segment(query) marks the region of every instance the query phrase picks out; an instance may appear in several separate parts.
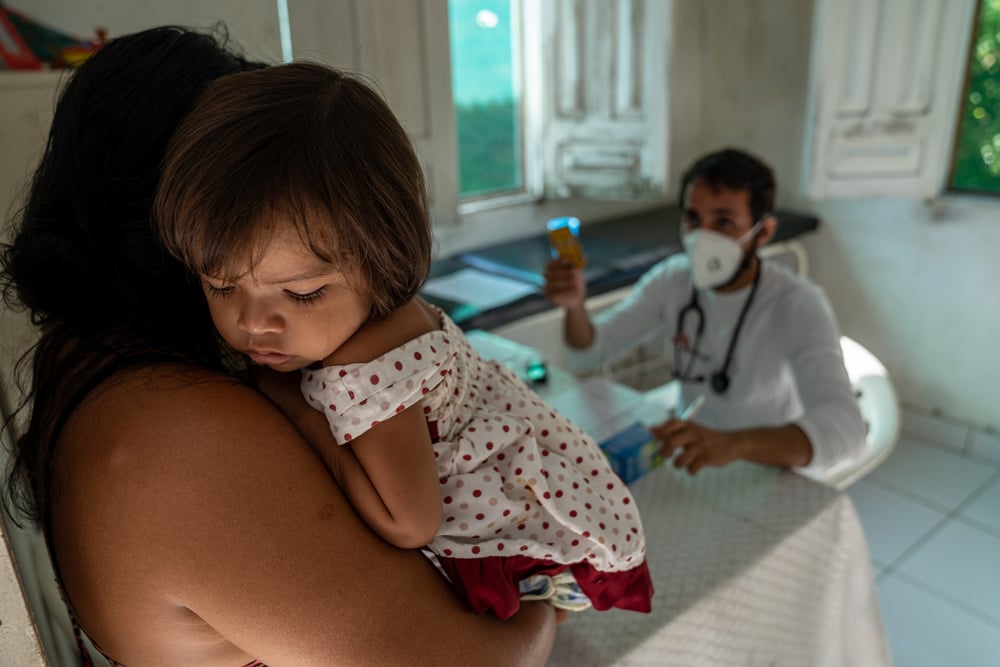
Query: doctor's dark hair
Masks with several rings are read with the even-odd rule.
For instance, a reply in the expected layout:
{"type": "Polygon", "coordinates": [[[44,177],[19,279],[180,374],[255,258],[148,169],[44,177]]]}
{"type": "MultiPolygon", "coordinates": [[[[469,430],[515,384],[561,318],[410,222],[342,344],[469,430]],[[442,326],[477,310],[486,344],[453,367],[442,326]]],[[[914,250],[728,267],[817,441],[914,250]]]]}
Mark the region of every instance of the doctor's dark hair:
{"type": "Polygon", "coordinates": [[[179,129],[169,150],[155,205],[155,219],[163,244],[193,272],[230,280],[257,263],[271,240],[289,224],[316,256],[342,270],[360,272],[359,290],[368,292],[373,303],[368,317],[379,320],[416,295],[430,269],[431,229],[424,179],[419,160],[405,131],[381,96],[359,77],[320,64],[299,62],[224,78],[212,84],[179,129]]]}
{"type": "Polygon", "coordinates": [[[737,149],[727,148],[701,157],[685,171],[681,180],[680,205],[683,209],[685,195],[689,186],[700,179],[714,189],[722,187],[731,190],[748,190],[751,210],[754,224],[773,210],[776,193],[776,184],[773,172],[769,166],[759,159],[743,151],[737,149]]]}
{"type": "MultiPolygon", "coordinates": [[[[9,242],[0,247],[0,284],[6,304],[13,310],[27,310],[41,335],[18,363],[19,384],[23,398],[15,414],[25,428],[15,444],[5,490],[5,510],[44,523],[54,485],[52,462],[60,427],[87,392],[119,369],[147,364],[150,358],[178,360],[203,367],[222,369],[221,348],[198,285],[155,239],[150,214],[161,165],[171,135],[209,81],[230,73],[260,67],[229,48],[223,27],[207,33],[178,27],[160,27],[112,39],[72,73],[59,96],[42,159],[35,171],[22,210],[16,214],[9,242]]],[[[3,426],[13,432],[14,417],[3,426]]]]}

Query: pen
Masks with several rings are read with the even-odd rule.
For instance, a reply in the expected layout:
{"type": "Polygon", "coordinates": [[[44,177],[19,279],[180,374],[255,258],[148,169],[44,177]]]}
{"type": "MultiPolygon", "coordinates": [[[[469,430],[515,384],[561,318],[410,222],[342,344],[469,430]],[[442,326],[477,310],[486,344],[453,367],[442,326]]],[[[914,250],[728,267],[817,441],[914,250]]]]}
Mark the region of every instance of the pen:
{"type": "Polygon", "coordinates": [[[679,418],[680,421],[687,421],[695,417],[705,401],[705,394],[701,394],[696,397],[682,413],[679,418]]]}

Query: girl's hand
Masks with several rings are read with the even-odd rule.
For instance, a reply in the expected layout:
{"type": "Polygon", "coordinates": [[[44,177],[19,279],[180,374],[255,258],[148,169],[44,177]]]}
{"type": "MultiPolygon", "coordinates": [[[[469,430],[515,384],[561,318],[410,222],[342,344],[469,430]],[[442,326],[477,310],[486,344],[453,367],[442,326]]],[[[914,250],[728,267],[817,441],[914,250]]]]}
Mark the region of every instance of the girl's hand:
{"type": "Polygon", "coordinates": [[[299,372],[279,372],[267,367],[254,367],[254,378],[257,389],[271,400],[288,418],[294,422],[305,412],[315,412],[306,402],[301,393],[300,386],[301,376],[299,372]]]}
{"type": "Polygon", "coordinates": [[[311,447],[320,457],[339,485],[343,488],[343,456],[353,457],[350,447],[338,445],[332,435],[326,417],[307,403],[300,390],[300,376],[299,372],[282,373],[266,367],[260,367],[255,376],[257,389],[271,400],[292,423],[304,437],[311,447]]]}

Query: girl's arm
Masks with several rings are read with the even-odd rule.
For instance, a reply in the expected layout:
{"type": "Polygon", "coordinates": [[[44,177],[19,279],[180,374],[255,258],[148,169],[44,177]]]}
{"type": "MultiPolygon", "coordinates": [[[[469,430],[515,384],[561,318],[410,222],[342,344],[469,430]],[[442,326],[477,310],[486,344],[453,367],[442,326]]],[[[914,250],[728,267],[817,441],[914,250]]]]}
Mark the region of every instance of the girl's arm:
{"type": "Polygon", "coordinates": [[[338,479],[352,504],[369,526],[390,543],[403,548],[417,548],[430,543],[440,526],[442,513],[442,497],[429,432],[423,413],[422,403],[418,403],[372,428],[335,453],[336,462],[331,461],[330,467],[339,469],[338,479]]]}
{"type": "MultiPolygon", "coordinates": [[[[436,464],[424,413],[420,402],[369,429],[346,445],[338,448],[330,435],[309,435],[314,444],[323,443],[318,449],[358,512],[380,536],[398,547],[414,548],[426,545],[439,529],[442,515],[442,502],[436,464]]],[[[438,314],[417,297],[393,310],[387,318],[368,323],[334,353],[326,362],[338,365],[372,360],[425,333],[440,327],[438,314]]]]}

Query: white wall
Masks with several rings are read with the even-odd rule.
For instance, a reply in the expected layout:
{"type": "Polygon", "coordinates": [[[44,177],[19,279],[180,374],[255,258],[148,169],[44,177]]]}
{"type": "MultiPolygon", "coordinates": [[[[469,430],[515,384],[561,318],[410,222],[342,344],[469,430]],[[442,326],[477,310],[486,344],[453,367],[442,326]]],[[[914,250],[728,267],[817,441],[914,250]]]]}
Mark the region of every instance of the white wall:
{"type": "Polygon", "coordinates": [[[729,144],[741,145],[765,157],[777,170],[780,205],[817,214],[821,220],[820,232],[803,239],[811,258],[811,275],[828,293],[844,333],[862,342],[886,363],[903,403],[1000,431],[1000,295],[1000,200],[946,196],[932,202],[902,198],[807,202],[801,164],[806,138],[813,0],[714,0],[710,3],[676,0],[675,22],[692,28],[678,31],[671,76],[671,155],[674,174],[699,153],[729,144]]]}
{"type": "Polygon", "coordinates": [[[947,197],[931,202],[903,199],[875,199],[816,203],[813,208],[824,221],[819,234],[805,241],[812,261],[812,276],[825,288],[834,305],[844,332],[867,345],[887,366],[905,403],[1000,431],[1000,354],[997,349],[1000,338],[1000,202],[971,198],[947,197]]]}
{"type": "Polygon", "coordinates": [[[669,82],[671,191],[676,196],[677,182],[684,167],[703,153],[725,146],[740,146],[766,158],[779,175],[778,200],[787,204],[802,187],[800,169],[807,110],[807,93],[813,0],[674,0],[675,43],[672,50],[669,82]]]}

